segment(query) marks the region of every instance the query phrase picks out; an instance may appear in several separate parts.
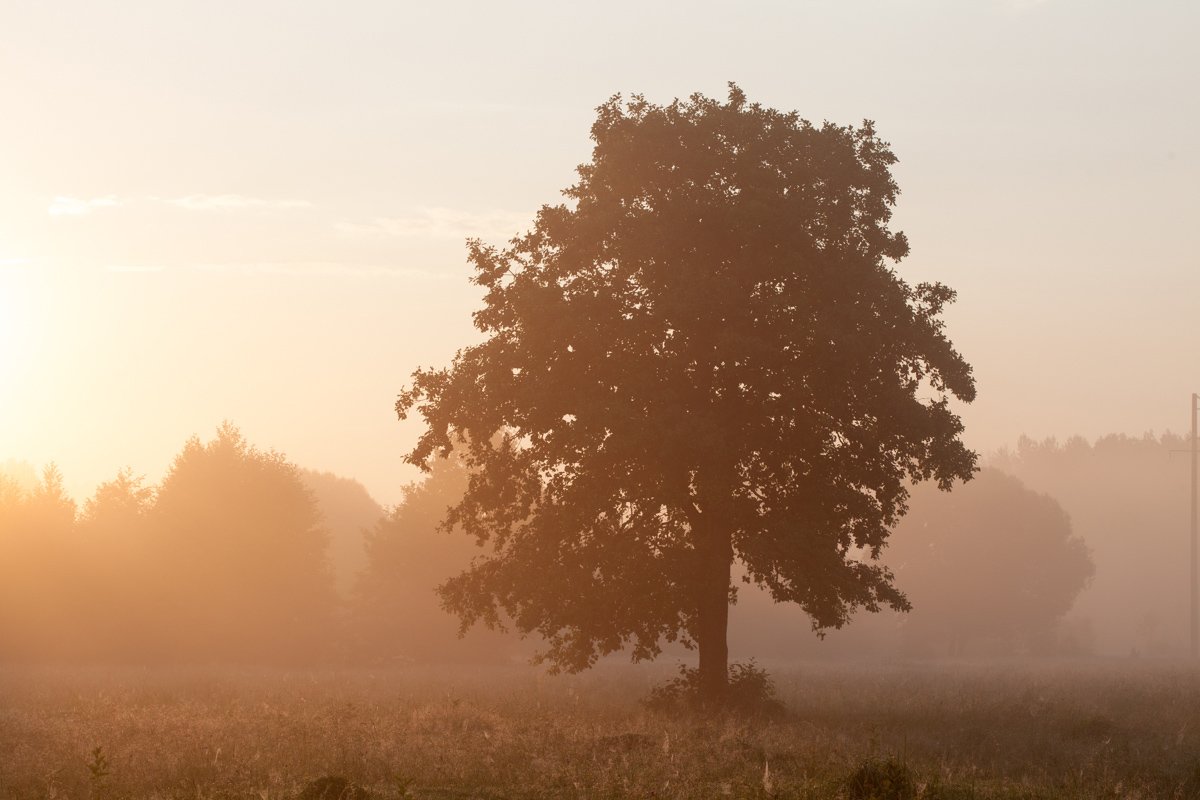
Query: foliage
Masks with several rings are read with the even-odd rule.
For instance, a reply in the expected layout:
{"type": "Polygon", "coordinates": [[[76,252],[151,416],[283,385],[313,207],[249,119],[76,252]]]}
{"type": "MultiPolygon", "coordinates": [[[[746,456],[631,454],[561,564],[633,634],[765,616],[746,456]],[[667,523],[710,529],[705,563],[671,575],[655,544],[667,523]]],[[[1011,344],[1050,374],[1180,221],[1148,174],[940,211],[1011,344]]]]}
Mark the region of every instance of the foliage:
{"type": "Polygon", "coordinates": [[[92,498],[85,502],[80,522],[103,530],[117,530],[126,529],[140,524],[154,501],[154,489],[144,485],[144,478],[134,476],[130,468],[122,468],[113,480],[99,484],[92,498]]]}
{"type": "Polygon", "coordinates": [[[850,800],[915,800],[917,796],[917,784],[913,774],[906,764],[893,758],[883,760],[871,759],[860,765],[847,779],[847,790],[850,800]]]}
{"type": "Polygon", "coordinates": [[[348,599],[359,574],[368,563],[363,538],[387,514],[360,482],[331,473],[302,469],[299,476],[314,497],[329,535],[329,561],[334,574],[335,584],[341,597],[348,599]]]}
{"type": "Polygon", "coordinates": [[[1016,448],[989,459],[992,465],[1015,476],[1031,489],[1054,497],[1069,515],[1075,532],[1086,541],[1097,570],[1094,579],[1077,600],[1070,615],[1090,630],[1093,649],[1103,655],[1185,656],[1188,651],[1188,605],[1185,601],[1189,579],[1188,533],[1190,477],[1187,436],[1169,434],[1140,436],[1108,435],[1090,441],[1077,436],[1066,440],[1035,441],[1023,437],[1016,448]]]}
{"type": "Polygon", "coordinates": [[[849,798],[847,779],[874,753],[901,753],[922,800],[1094,800],[1098,798],[1186,798],[1196,790],[1200,675],[1192,665],[1107,660],[1104,664],[865,668],[806,666],[774,672],[792,715],[765,718],[648,714],[634,700],[645,681],[628,668],[537,682],[523,669],[280,671],[235,669],[139,670],[8,669],[0,686],[7,749],[0,761],[6,798],[86,798],[91,781],[84,744],[100,740],[114,765],[104,791],[111,798],[294,798],[318,775],[339,775],[382,800],[468,798],[519,800],[583,800],[587,798],[849,798]],[[1115,727],[1086,741],[1061,735],[1078,719],[1098,715],[1114,719],[1115,727]]]}
{"type": "Polygon", "coordinates": [[[459,459],[453,457],[435,462],[424,480],[405,486],[403,500],[365,534],[366,564],[358,580],[350,611],[356,652],[378,659],[455,662],[509,662],[518,654],[528,655],[514,636],[490,631],[474,631],[460,639],[458,621],[441,607],[436,587],[468,567],[479,550],[468,538],[439,530],[439,524],[450,507],[459,502],[467,485],[467,471],[459,459]]]}
{"type": "MultiPolygon", "coordinates": [[[[720,700],[720,710],[746,715],[763,716],[774,716],[783,712],[783,707],[776,695],[773,683],[767,671],[758,667],[752,659],[746,663],[736,662],[729,664],[728,685],[726,693],[720,700]]],[[[703,692],[699,670],[685,665],[679,665],[679,676],[653,688],[644,704],[649,710],[675,712],[708,708],[711,701],[703,692]]]]}
{"type": "Polygon", "coordinates": [[[125,467],[112,480],[99,484],[93,496],[86,501],[76,524],[77,533],[72,556],[83,564],[70,583],[73,590],[88,603],[91,611],[72,628],[77,649],[76,656],[88,658],[141,657],[153,650],[153,641],[167,623],[158,617],[157,597],[147,597],[146,587],[155,583],[155,571],[161,566],[154,558],[156,532],[150,523],[155,497],[154,489],[125,467]]]}
{"type": "Polygon", "coordinates": [[[64,630],[63,622],[86,613],[89,599],[73,588],[89,566],[79,550],[75,526],[76,505],[66,493],[60,471],[53,463],[44,469],[40,479],[28,492],[17,483],[0,476],[0,657],[23,658],[35,653],[56,658],[68,658],[76,655],[72,630],[64,630]]]}
{"type": "Polygon", "coordinates": [[[857,608],[908,607],[877,557],[905,508],[910,482],[931,479],[944,489],[972,474],[976,458],[958,439],[963,428],[949,401],[975,397],[971,369],[946,338],[939,314],[956,295],[942,283],[907,284],[892,266],[909,251],[905,236],[888,227],[898,188],[889,171],[896,159],[872,126],[819,125],[752,103],[733,85],[726,103],[698,95],[663,106],[616,96],[600,107],[592,129],[593,153],[561,205],[542,207],[531,230],[502,249],[471,241],[468,255],[486,297],[474,320],[485,341],[460,351],[449,368],[419,370],[396,404],[400,417],[417,411],[429,425],[407,460],[422,467],[434,456],[460,450],[471,474],[466,493],[444,522],[489,545],[490,553],[443,587],[443,599],[467,623],[497,624],[506,613],[520,631],[541,633],[551,666],[574,671],[626,646],[637,660],[656,656],[664,640],[699,644],[701,670],[719,693],[726,669],[725,634],[734,558],[778,601],[802,606],[818,631],[844,625],[857,608]]]}
{"type": "Polygon", "coordinates": [[[314,499],[302,481],[297,468],[278,453],[260,451],[249,444],[235,427],[225,422],[209,442],[191,438],[174,461],[157,492],[153,522],[158,532],[159,563],[164,564],[162,590],[179,634],[174,643],[175,652],[209,657],[285,655],[294,657],[319,646],[327,634],[335,599],[326,554],[327,535],[314,499]]]}
{"type": "Polygon", "coordinates": [[[895,568],[899,585],[908,592],[915,608],[905,621],[905,632],[911,646],[947,648],[950,655],[961,655],[971,640],[988,639],[993,645],[1037,652],[1051,648],[1056,626],[1091,579],[1094,569],[1085,543],[1073,533],[1071,522],[1062,507],[1052,498],[1025,488],[1019,480],[996,470],[985,469],[968,485],[950,495],[925,491],[917,494],[886,558],[895,568]]]}
{"type": "Polygon", "coordinates": [[[188,441],[159,488],[150,487],[126,468],[99,487],[80,512],[65,491],[61,474],[52,464],[30,491],[0,476],[0,659],[119,661],[158,659],[312,660],[317,643],[329,638],[333,601],[319,512],[293,466],[277,453],[264,453],[250,446],[233,426],[226,423],[211,442],[188,441]]]}
{"type": "Polygon", "coordinates": [[[108,757],[104,752],[102,746],[96,746],[91,752],[91,756],[86,765],[89,772],[91,783],[91,797],[96,798],[103,794],[107,778],[111,775],[111,765],[108,757]]]}

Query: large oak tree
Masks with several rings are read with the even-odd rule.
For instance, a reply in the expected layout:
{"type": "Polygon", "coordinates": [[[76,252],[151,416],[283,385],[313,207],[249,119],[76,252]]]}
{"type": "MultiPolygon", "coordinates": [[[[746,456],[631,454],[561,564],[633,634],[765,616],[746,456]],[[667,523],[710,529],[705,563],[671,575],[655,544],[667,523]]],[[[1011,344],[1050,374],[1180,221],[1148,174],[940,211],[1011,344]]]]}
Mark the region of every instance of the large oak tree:
{"type": "Polygon", "coordinates": [[[625,646],[639,659],[655,656],[664,640],[698,645],[701,685],[707,697],[719,700],[728,681],[726,633],[734,559],[778,601],[799,603],[817,631],[843,625],[857,608],[908,607],[878,556],[905,508],[909,484],[930,478],[944,488],[973,474],[976,458],[958,439],[963,428],[950,399],[974,399],[972,371],[944,334],[940,313],[955,293],[941,283],[908,284],[893,267],[909,251],[905,236],[888,228],[898,189],[889,169],[896,159],[872,126],[819,125],[751,102],[733,85],[725,102],[698,95],[663,106],[616,96],[601,106],[591,132],[595,150],[561,205],[542,207],[531,230],[500,249],[472,240],[468,255],[487,297],[474,319],[485,340],[460,351],[447,369],[418,370],[395,405],[401,418],[417,410],[429,426],[407,458],[415,465],[459,448],[472,472],[467,492],[446,519],[489,547],[467,571],[442,586],[442,600],[468,624],[509,619],[520,630],[545,637],[543,657],[556,667],[576,671],[625,646]]]}

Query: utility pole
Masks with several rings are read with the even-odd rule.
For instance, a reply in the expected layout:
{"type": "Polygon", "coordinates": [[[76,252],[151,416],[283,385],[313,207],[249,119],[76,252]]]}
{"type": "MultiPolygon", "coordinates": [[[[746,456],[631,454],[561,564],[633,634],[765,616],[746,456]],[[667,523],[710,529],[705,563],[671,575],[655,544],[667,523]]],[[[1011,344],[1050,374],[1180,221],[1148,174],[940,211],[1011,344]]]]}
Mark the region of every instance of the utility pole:
{"type": "Polygon", "coordinates": [[[1191,398],[1191,439],[1190,443],[1191,461],[1191,516],[1190,520],[1191,566],[1190,625],[1190,650],[1193,660],[1200,655],[1200,621],[1198,621],[1198,601],[1200,601],[1200,589],[1198,587],[1197,534],[1198,502],[1197,491],[1198,447],[1197,413],[1200,402],[1200,394],[1192,393],[1191,398]]]}

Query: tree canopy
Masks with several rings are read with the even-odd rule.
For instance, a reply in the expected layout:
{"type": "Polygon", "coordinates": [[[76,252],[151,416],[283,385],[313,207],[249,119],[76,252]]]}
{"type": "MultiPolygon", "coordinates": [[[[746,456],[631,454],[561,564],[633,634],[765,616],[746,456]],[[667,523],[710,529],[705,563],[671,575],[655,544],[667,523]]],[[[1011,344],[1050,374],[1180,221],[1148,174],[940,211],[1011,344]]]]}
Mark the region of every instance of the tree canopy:
{"type": "Polygon", "coordinates": [[[1016,478],[995,469],[984,469],[971,484],[948,496],[922,490],[915,497],[886,560],[895,567],[898,583],[910,593],[915,609],[904,625],[908,645],[923,648],[945,648],[950,655],[962,655],[972,640],[990,640],[992,648],[1021,649],[1034,652],[1054,650],[1057,625],[1092,578],[1094,568],[1086,543],[1074,534],[1070,518],[1054,498],[1028,489],[1016,478]]]}
{"type": "Polygon", "coordinates": [[[279,453],[254,449],[234,426],[226,422],[207,443],[192,437],[175,459],[157,491],[153,520],[161,553],[159,560],[170,583],[160,587],[179,631],[177,645],[183,651],[214,657],[293,657],[315,646],[327,629],[335,598],[327,556],[327,534],[314,497],[305,486],[297,468],[279,453]]]}
{"type": "Polygon", "coordinates": [[[554,666],[577,671],[626,646],[635,658],[653,658],[664,640],[699,644],[701,683],[718,697],[726,682],[726,630],[734,558],[778,601],[800,604],[818,631],[843,625],[856,608],[908,607],[878,557],[905,508],[910,483],[930,478],[943,488],[972,475],[977,457],[958,439],[963,427],[950,402],[975,397],[971,368],[946,337],[940,315],[955,293],[941,283],[908,284],[893,266],[908,253],[907,240],[888,226],[899,190],[889,170],[896,158],[868,120],[859,126],[821,125],[752,102],[733,84],[725,102],[698,95],[664,105],[616,96],[600,106],[591,133],[595,148],[563,203],[541,208],[532,229],[501,248],[471,240],[468,256],[486,296],[473,318],[485,341],[459,351],[449,368],[418,370],[395,404],[399,416],[420,412],[428,427],[407,458],[417,466],[459,448],[471,473],[467,490],[447,518],[490,549],[469,569],[443,586],[442,597],[467,622],[497,623],[502,612],[522,631],[540,633],[548,644],[542,656],[554,666]]]}
{"type": "Polygon", "coordinates": [[[405,486],[403,499],[365,536],[367,563],[359,576],[351,612],[353,639],[358,650],[379,659],[452,662],[510,662],[525,649],[515,636],[475,630],[466,638],[459,638],[457,620],[440,607],[437,586],[469,567],[477,549],[460,531],[444,532],[437,529],[448,508],[459,502],[467,484],[467,472],[460,460],[453,457],[435,462],[425,480],[405,486]]]}
{"type": "Polygon", "coordinates": [[[1023,437],[1015,449],[1000,454],[988,462],[1020,478],[1029,488],[1052,495],[1069,514],[1076,532],[1088,543],[1097,573],[1072,609],[1072,616],[1090,628],[1098,655],[1152,654],[1186,656],[1189,643],[1189,499],[1191,478],[1187,455],[1190,444],[1186,435],[1169,434],[1134,436],[1111,434],[1089,441],[1077,436],[1061,441],[1036,441],[1023,437]]]}
{"type": "Polygon", "coordinates": [[[368,565],[363,536],[385,517],[386,512],[371,496],[364,485],[356,480],[325,471],[301,469],[299,475],[315,500],[329,535],[328,552],[336,589],[342,598],[348,598],[352,592],[357,576],[368,565]]]}
{"type": "Polygon", "coordinates": [[[181,659],[308,662],[345,657],[327,553],[327,535],[316,499],[305,486],[299,469],[278,453],[252,447],[233,424],[225,423],[208,442],[195,437],[187,441],[158,486],[149,486],[127,468],[99,486],[78,512],[56,467],[50,466],[26,489],[0,468],[0,659],[96,659],[106,661],[181,659]]]}

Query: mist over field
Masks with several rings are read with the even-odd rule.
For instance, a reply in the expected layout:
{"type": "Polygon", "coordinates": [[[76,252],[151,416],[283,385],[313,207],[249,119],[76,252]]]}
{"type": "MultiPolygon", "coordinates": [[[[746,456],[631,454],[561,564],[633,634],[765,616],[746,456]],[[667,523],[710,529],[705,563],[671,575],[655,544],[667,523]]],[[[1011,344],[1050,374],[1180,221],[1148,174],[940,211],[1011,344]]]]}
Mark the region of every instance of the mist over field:
{"type": "Polygon", "coordinates": [[[1200,382],[1195,247],[1200,9],[1171,2],[869,0],[856,4],[505,3],[16,3],[0,8],[0,539],[0,800],[400,800],[404,798],[1200,798],[1200,382]]]}
{"type": "MultiPolygon", "coordinates": [[[[295,467],[279,455],[259,452],[228,424],[210,439],[187,442],[161,487],[122,473],[80,504],[65,494],[53,469],[40,477],[27,463],[11,462],[5,467],[0,568],[0,631],[7,661],[40,663],[183,663],[222,661],[284,665],[509,664],[526,662],[538,648],[538,638],[475,628],[459,639],[459,619],[442,608],[435,590],[484,551],[461,533],[437,529],[466,486],[466,470],[455,460],[437,462],[429,476],[408,485],[401,503],[386,510],[352,479],[295,467]]],[[[1183,438],[1113,436],[1096,441],[1032,442],[994,455],[972,481],[948,493],[921,486],[882,557],[913,604],[909,612],[859,613],[850,625],[816,639],[803,612],[777,603],[761,588],[738,580],[729,633],[733,657],[763,661],[854,660],[869,663],[948,658],[1072,657],[1178,658],[1188,655],[1188,559],[1162,555],[1187,550],[1188,470],[1176,454],[1187,444],[1183,438]]],[[[687,659],[687,650],[674,646],[670,658],[687,659]]]]}

